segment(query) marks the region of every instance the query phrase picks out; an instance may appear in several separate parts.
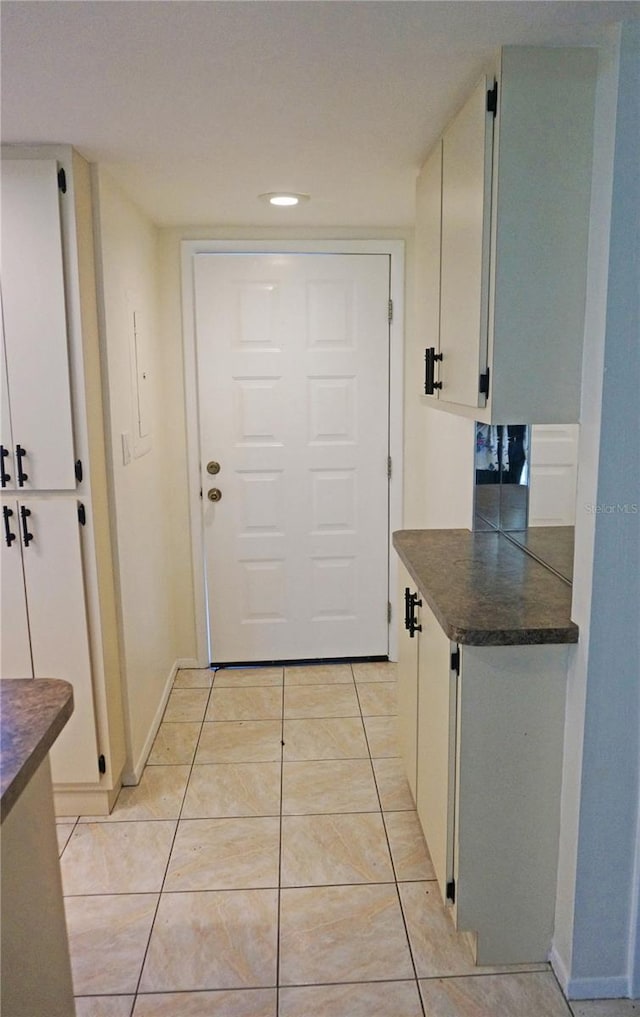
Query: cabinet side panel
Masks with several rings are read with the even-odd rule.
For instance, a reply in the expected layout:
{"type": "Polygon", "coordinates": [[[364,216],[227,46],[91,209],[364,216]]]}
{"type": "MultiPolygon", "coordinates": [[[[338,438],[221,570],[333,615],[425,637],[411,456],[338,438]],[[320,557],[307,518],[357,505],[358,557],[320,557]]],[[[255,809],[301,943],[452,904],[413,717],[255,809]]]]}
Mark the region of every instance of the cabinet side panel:
{"type": "MultiPolygon", "coordinates": [[[[415,278],[416,286],[416,327],[422,347],[432,347],[438,352],[440,344],[440,284],[442,181],[442,141],[439,141],[422,168],[416,184],[415,278]]],[[[424,393],[424,386],[418,375],[413,382],[419,392],[424,393]]],[[[437,364],[434,378],[438,378],[437,364]]],[[[416,364],[416,376],[419,371],[416,364]]]]}
{"type": "Polygon", "coordinates": [[[91,521],[93,540],[85,553],[87,604],[96,674],[99,680],[94,682],[101,746],[108,746],[107,767],[115,783],[123,768],[126,757],[113,563],[105,449],[106,445],[96,298],[96,284],[90,167],[75,151],[73,157],[73,171],[79,292],[84,370],[84,388],[91,497],[91,521]]]}
{"type": "Polygon", "coordinates": [[[531,646],[486,648],[463,646],[459,691],[458,823],[457,838],[457,927],[479,933],[477,960],[480,964],[545,962],[553,931],[558,845],[567,648],[559,646],[531,646]]]}
{"type": "Polygon", "coordinates": [[[493,383],[492,417],[495,422],[566,423],[578,421],[584,318],[597,54],[595,50],[508,47],[503,51],[500,87],[498,172],[493,329],[493,383]],[[526,379],[536,379],[527,392],[526,379]]]}
{"type": "Polygon", "coordinates": [[[0,1010],[8,1017],[34,1017],[45,1014],[49,1017],[68,1017],[75,1013],[71,969],[53,807],[49,761],[46,756],[10,813],[3,822],[0,834],[2,851],[1,889],[0,1010]]]}

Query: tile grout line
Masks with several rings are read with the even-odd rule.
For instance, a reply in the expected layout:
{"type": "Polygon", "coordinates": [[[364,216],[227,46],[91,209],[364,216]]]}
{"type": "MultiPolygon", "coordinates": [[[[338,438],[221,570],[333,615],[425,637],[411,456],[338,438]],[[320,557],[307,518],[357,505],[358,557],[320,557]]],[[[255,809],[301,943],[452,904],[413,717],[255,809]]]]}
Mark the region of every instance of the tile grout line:
{"type": "MultiPolygon", "coordinates": [[[[180,815],[184,802],[189,781],[193,767],[198,742],[202,731],[202,727],[211,692],[213,685],[213,679],[209,690],[209,695],[207,696],[207,700],[201,723],[201,729],[196,742],[196,747],[185,786],[181,804],[179,810],[173,837],[171,843],[164,875],[161,883],[161,887],[158,893],[158,898],[151,923],[144,952],[139,974],[136,983],[135,989],[131,993],[127,993],[124,995],[132,995],[133,1001],[130,1013],[130,1017],[134,1012],[143,971],[146,960],[153,931],[159,908],[162,895],[162,888],[166,879],[167,870],[170,863],[171,855],[177,834],[180,819],[180,815]]],[[[113,806],[112,812],[116,808],[118,800],[123,789],[122,785],[113,806]]],[[[64,895],[69,897],[86,896],[105,896],[102,894],[98,894],[94,895],[64,895]]],[[[81,816],[79,815],[76,820],[76,825],[80,823],[81,816]]],[[[158,728],[159,729],[164,720],[164,713],[158,728]]],[[[145,767],[143,769],[143,775],[149,763],[145,763],[145,767]]],[[[172,686],[171,692],[175,691],[173,686],[172,686]]],[[[111,996],[115,994],[106,994],[104,995],[111,996]]],[[[129,820],[129,822],[133,822],[136,820],[129,820]]],[[[174,679],[174,687],[175,685],[175,677],[174,679]]],[[[122,894],[122,896],[126,896],[126,894],[122,894]]]]}
{"type": "MultiPolygon", "coordinates": [[[[142,979],[145,964],[147,960],[152,936],[161,902],[164,894],[171,892],[165,889],[172,854],[177,836],[179,826],[182,820],[189,783],[194,771],[196,764],[197,754],[205,728],[207,722],[206,718],[209,711],[215,685],[215,677],[208,689],[208,693],[204,707],[202,718],[199,722],[199,728],[198,735],[196,739],[191,761],[188,768],[188,773],[177,817],[175,821],[176,824],[165,868],[164,874],[158,895],[158,899],[152,920],[145,951],[142,960],[136,988],[132,993],[108,993],[100,994],[108,998],[120,995],[132,995],[133,1004],[131,1005],[135,1008],[139,994],[145,997],[146,993],[140,993],[140,986],[142,979]]],[[[279,975],[280,933],[280,908],[281,902],[282,880],[283,821],[284,817],[283,806],[284,747],[285,706],[284,705],[285,695],[284,668],[281,697],[282,705],[282,711],[280,719],[281,741],[281,745],[280,760],[281,764],[280,783],[280,803],[279,814],[280,836],[279,865],[278,885],[277,889],[278,893],[278,909],[277,928],[276,932],[277,936],[277,962],[276,997],[279,1005],[279,1001],[280,979],[279,975]]],[[[361,757],[353,757],[352,761],[368,758],[374,779],[374,784],[377,789],[377,784],[373,759],[366,734],[366,729],[364,725],[364,717],[360,703],[360,698],[358,694],[358,687],[353,678],[350,684],[355,688],[357,701],[359,708],[359,718],[362,724],[368,755],[361,757]]],[[[293,719],[310,719],[333,720],[341,718],[331,717],[323,718],[309,717],[293,719]]],[[[194,723],[194,721],[163,721],[162,723],[176,724],[183,723],[194,723]]],[[[377,794],[380,807],[374,811],[382,814],[382,804],[380,798],[379,791],[377,794]]],[[[77,817],[73,822],[73,830],[79,822],[81,817],[77,817]]],[[[385,881],[385,884],[373,884],[376,885],[391,885],[393,880],[385,881]]],[[[393,858],[390,851],[390,856],[395,876],[395,866],[393,862],[393,858]]],[[[356,883],[354,884],[336,884],[337,886],[352,885],[364,885],[356,883]]],[[[256,688],[264,686],[242,686],[242,688],[256,688]]],[[[137,822],[141,820],[123,820],[120,822],[137,822]]],[[[147,765],[155,766],[161,764],[150,764],[146,763],[145,770],[147,765]]],[[[185,765],[183,764],[173,764],[167,763],[163,765],[185,765]]],[[[397,981],[397,979],[385,979],[385,981],[397,981]]],[[[299,814],[303,816],[312,815],[307,813],[299,814]]],[[[352,814],[361,814],[359,813],[343,813],[343,815],[352,814]]],[[[335,757],[341,761],[345,757],[335,757]]],[[[220,686],[221,690],[229,686],[220,686]]],[[[330,686],[335,683],[326,683],[330,686]]],[[[225,764],[213,764],[208,765],[223,765],[225,764]]],[[[344,686],[348,683],[340,683],[344,686]]],[[[362,814],[373,814],[371,812],[362,814]]],[[[297,687],[306,687],[304,686],[294,686],[297,687]]]]}
{"type": "MultiPolygon", "coordinates": [[[[372,755],[361,705],[360,705],[363,727],[365,731],[365,735],[369,749],[372,772],[380,807],[380,813],[394,876],[394,883],[398,905],[405,933],[406,941],[412,968],[414,973],[414,981],[423,1017],[427,1017],[421,993],[415,960],[399,889],[396,864],[394,859],[385,819],[381,796],[372,755]]],[[[359,704],[361,698],[358,696],[359,704]]]]}
{"type": "Polygon", "coordinates": [[[285,666],[282,670],[282,693],[281,697],[282,709],[281,723],[280,780],[279,831],[278,879],[276,925],[276,960],[275,997],[275,1017],[278,1017],[280,1008],[280,949],[281,927],[282,879],[283,826],[283,801],[284,779],[284,761],[285,739],[284,729],[285,721],[285,666]]]}
{"type": "Polygon", "coordinates": [[[135,1012],[141,982],[149,951],[151,941],[162,899],[163,892],[180,823],[182,813],[191,777],[195,763],[198,748],[204,725],[204,721],[214,685],[216,671],[214,670],[200,725],[200,731],[197,737],[193,755],[179,809],[174,832],[169,851],[156,906],[151,923],[146,945],[142,960],[134,994],[133,1006],[131,1013],[135,1012]]]}
{"type": "MultiPolygon", "coordinates": [[[[384,983],[393,983],[403,981],[415,984],[422,1014],[425,1014],[425,1006],[420,989],[420,980],[431,981],[455,979],[462,977],[470,977],[481,978],[502,975],[527,973],[527,968],[518,966],[518,970],[511,972],[507,971],[501,972],[474,972],[463,975],[457,975],[453,973],[448,975],[426,975],[422,980],[418,977],[400,893],[400,885],[413,882],[430,882],[422,879],[399,880],[397,866],[393,856],[385,812],[382,806],[382,796],[366,729],[364,715],[358,692],[358,685],[355,683],[356,695],[360,712],[360,719],[364,732],[369,757],[354,757],[347,761],[351,762],[368,758],[374,779],[379,808],[365,812],[347,812],[340,815],[367,815],[380,814],[383,822],[383,827],[392,868],[393,878],[382,883],[367,881],[363,883],[331,884],[308,884],[311,889],[317,886],[334,886],[338,887],[372,885],[395,885],[405,932],[406,939],[414,973],[414,978],[397,978],[355,980],[349,983],[328,981],[324,982],[314,982],[313,986],[341,986],[345,984],[359,985],[364,984],[374,985],[384,983]]],[[[132,1001],[129,1017],[135,1012],[138,997],[145,998],[148,993],[140,993],[140,986],[154,928],[163,894],[172,892],[165,889],[168,872],[179,826],[182,819],[189,783],[196,765],[197,752],[205,729],[206,717],[211,701],[214,685],[213,681],[210,686],[198,735],[195,744],[187,778],[184,789],[173,836],[154,914],[152,920],[146,947],[142,961],[136,989],[132,992],[99,993],[98,995],[107,999],[125,996],[131,996],[132,1001]]],[[[281,927],[281,908],[283,865],[283,833],[284,811],[283,807],[285,738],[284,734],[285,724],[285,692],[284,667],[281,697],[282,705],[282,714],[280,720],[281,741],[280,760],[281,764],[280,777],[279,840],[277,899],[276,956],[276,983],[275,987],[276,1003],[276,1012],[274,1017],[278,1016],[280,1005],[280,949],[281,927]]],[[[188,992],[229,991],[224,989],[181,990],[173,989],[168,991],[175,992],[180,994],[188,992]]],[[[560,990],[566,1009],[565,1017],[573,1017],[573,1009],[560,990]]],[[[297,813],[294,815],[304,817],[319,815],[331,815],[335,813],[297,813]]],[[[416,811],[413,809],[391,809],[390,813],[406,813],[416,811]]],[[[78,815],[72,824],[72,833],[82,818],[78,815]]],[[[296,718],[297,719],[312,719],[330,720],[340,719],[335,717],[321,718],[309,718],[296,718]]],[[[253,989],[271,989],[269,985],[250,987],[253,989]]],[[[300,983],[292,987],[309,987],[309,983],[300,983]]],[[[136,822],[140,820],[124,820],[121,822],[136,822]]],[[[149,992],[164,991],[150,988],[149,992]]],[[[226,764],[202,764],[200,765],[224,765],[226,764]]],[[[248,688],[258,688],[262,686],[249,686],[248,688]]],[[[300,760],[310,762],[323,760],[300,760]]],[[[238,890],[246,889],[239,886],[238,890]]],[[[73,896],[86,896],[84,895],[69,895],[73,896]]],[[[342,760],[343,756],[336,758],[342,760]]],[[[171,723],[181,723],[177,721],[171,723]]]]}
{"type": "Polygon", "coordinates": [[[58,825],[71,825],[72,827],[71,831],[68,836],[62,849],[59,853],[58,858],[60,862],[68,846],[72,836],[76,829],[80,821],[80,814],[75,819],[72,824],[60,824],[56,822],[56,829],[58,825]]]}

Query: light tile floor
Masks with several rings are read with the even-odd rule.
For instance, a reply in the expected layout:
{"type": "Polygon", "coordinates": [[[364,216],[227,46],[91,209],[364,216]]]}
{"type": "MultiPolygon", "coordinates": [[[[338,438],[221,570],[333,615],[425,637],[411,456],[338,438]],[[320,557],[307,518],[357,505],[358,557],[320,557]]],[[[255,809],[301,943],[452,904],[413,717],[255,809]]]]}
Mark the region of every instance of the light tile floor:
{"type": "MultiPolygon", "coordinates": [[[[442,903],[397,750],[395,665],[381,662],[348,665],[180,671],[139,787],[123,789],[110,817],[64,817],[58,829],[78,1017],[572,1017],[551,971],[544,965],[502,969],[474,967],[466,939],[455,932],[442,903]]],[[[574,1017],[625,1017],[637,1011],[628,1003],[574,1004],[574,1017]]]]}

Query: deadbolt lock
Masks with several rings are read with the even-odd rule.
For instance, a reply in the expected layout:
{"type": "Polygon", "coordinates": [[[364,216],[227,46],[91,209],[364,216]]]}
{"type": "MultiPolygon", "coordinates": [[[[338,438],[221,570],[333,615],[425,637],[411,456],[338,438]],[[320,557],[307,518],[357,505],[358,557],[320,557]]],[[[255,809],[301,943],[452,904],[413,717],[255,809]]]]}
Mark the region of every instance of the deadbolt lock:
{"type": "Polygon", "coordinates": [[[211,461],[207,463],[206,467],[208,474],[215,475],[219,473],[221,468],[219,463],[215,461],[211,461]]]}
{"type": "Polygon", "coordinates": [[[208,499],[213,502],[219,502],[222,497],[222,493],[220,489],[216,488],[213,488],[208,491],[208,499]]]}

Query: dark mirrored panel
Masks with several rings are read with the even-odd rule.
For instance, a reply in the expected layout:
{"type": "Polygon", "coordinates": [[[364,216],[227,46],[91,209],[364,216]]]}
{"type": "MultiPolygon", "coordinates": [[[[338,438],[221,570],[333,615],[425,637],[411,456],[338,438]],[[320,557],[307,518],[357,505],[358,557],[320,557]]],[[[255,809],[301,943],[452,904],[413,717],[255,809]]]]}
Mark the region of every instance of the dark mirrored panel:
{"type": "Polygon", "coordinates": [[[568,440],[564,429],[538,428],[542,435],[533,434],[536,429],[526,425],[488,425],[476,422],[474,530],[498,530],[568,582],[572,581],[574,530],[573,525],[547,525],[547,521],[563,520],[573,512],[571,485],[575,478],[571,471],[577,462],[577,433],[568,440]],[[544,451],[541,463],[535,462],[535,440],[544,451]],[[567,463],[558,461],[559,449],[567,463]],[[531,490],[534,484],[539,484],[540,491],[531,490]]]}
{"type": "Polygon", "coordinates": [[[475,529],[523,530],[527,528],[530,429],[525,425],[488,425],[476,422],[475,433],[475,529]]]}

